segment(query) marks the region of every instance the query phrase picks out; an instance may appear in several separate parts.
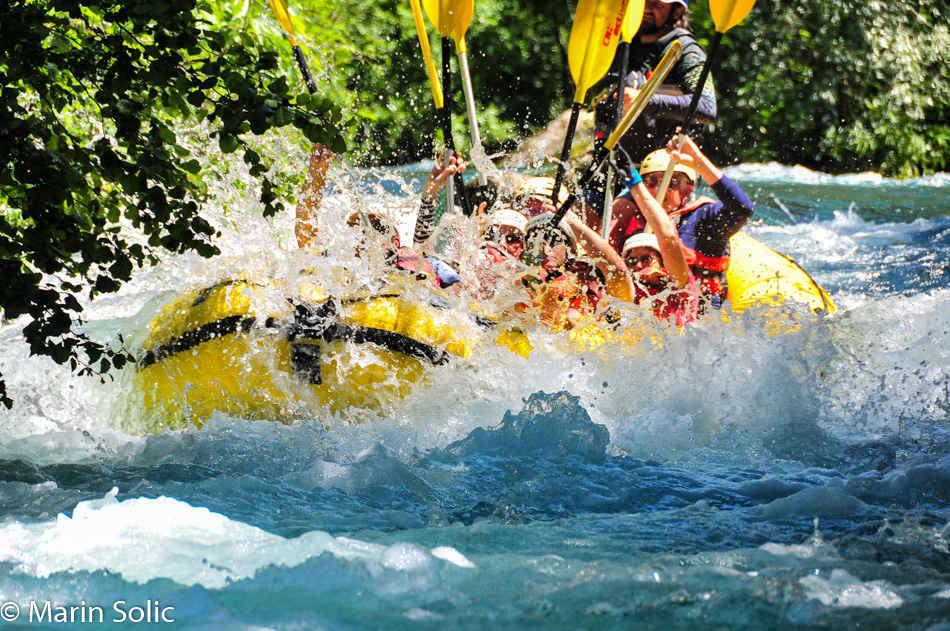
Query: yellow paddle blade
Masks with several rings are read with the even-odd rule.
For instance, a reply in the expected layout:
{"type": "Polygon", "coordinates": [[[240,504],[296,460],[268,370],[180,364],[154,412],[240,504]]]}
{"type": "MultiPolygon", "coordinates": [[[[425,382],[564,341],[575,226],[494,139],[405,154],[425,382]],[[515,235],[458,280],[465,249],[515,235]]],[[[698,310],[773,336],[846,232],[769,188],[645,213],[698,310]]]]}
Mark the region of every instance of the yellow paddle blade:
{"type": "Polygon", "coordinates": [[[579,0],[569,40],[568,59],[572,77],[577,87],[574,99],[575,104],[583,102],[588,89],[604,75],[612,63],[621,32],[624,16],[629,0],[579,0]]]}
{"type": "Polygon", "coordinates": [[[441,86],[431,52],[429,45],[428,35],[426,31],[423,19],[422,10],[418,0],[410,0],[411,7],[413,12],[415,26],[425,62],[436,109],[440,109],[444,106],[441,86]]]}
{"type": "Polygon", "coordinates": [[[294,30],[289,12],[287,6],[283,0],[268,0],[272,10],[281,27],[285,32],[292,46],[296,46],[294,35],[294,30]]]}
{"type": "Polygon", "coordinates": [[[428,17],[442,37],[451,37],[456,43],[457,52],[464,52],[464,39],[472,19],[474,0],[423,0],[423,6],[428,17]]]}
{"type": "Polygon", "coordinates": [[[714,21],[717,32],[724,33],[731,28],[739,23],[749,14],[755,3],[755,0],[710,0],[709,7],[710,13],[714,21]]]}
{"type": "Polygon", "coordinates": [[[640,27],[644,13],[645,7],[645,0],[630,0],[625,16],[622,28],[622,41],[629,43],[640,27]]]}

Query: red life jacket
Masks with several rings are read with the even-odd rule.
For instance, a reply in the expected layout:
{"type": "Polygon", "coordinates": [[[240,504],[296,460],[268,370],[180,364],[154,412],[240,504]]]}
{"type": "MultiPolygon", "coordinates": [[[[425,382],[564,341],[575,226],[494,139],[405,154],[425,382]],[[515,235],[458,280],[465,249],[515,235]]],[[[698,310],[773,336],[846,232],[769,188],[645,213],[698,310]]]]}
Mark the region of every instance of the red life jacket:
{"type": "Polygon", "coordinates": [[[494,263],[502,263],[506,261],[511,257],[498,246],[492,243],[486,243],[483,247],[490,255],[494,263]]]}
{"type": "Polygon", "coordinates": [[[678,289],[667,280],[660,286],[637,282],[633,283],[635,291],[634,302],[638,305],[649,306],[657,318],[673,322],[680,328],[695,319],[698,312],[699,302],[699,295],[696,280],[690,273],[689,283],[686,289],[678,289]],[[665,298],[655,298],[653,297],[668,290],[670,291],[665,298]]]}
{"type": "Polygon", "coordinates": [[[583,262],[574,260],[566,269],[553,270],[550,276],[544,269],[538,269],[538,276],[528,275],[522,278],[522,282],[532,295],[534,304],[518,303],[521,312],[533,307],[540,310],[542,320],[549,325],[556,325],[561,314],[568,308],[572,308],[581,313],[592,315],[596,313],[598,303],[604,294],[601,280],[595,267],[583,262]]]}
{"type": "Polygon", "coordinates": [[[434,267],[431,262],[426,259],[407,247],[401,247],[391,251],[387,257],[387,262],[398,269],[414,274],[417,280],[430,281],[437,287],[441,287],[441,283],[434,267]]]}

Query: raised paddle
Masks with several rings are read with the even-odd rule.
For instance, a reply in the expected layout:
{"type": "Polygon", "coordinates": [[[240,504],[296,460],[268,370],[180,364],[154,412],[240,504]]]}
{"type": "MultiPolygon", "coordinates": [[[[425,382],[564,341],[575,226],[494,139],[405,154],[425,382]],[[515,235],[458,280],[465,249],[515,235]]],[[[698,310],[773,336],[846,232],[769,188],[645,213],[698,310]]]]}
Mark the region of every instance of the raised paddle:
{"type": "Polygon", "coordinates": [[[621,58],[618,81],[617,94],[616,114],[614,127],[616,127],[622,117],[623,111],[623,96],[626,76],[628,72],[629,58],[629,48],[633,37],[640,28],[645,8],[645,0],[631,0],[627,8],[621,31],[621,38],[618,47],[621,58]]]}
{"type": "Polygon", "coordinates": [[[268,0],[274,14],[292,47],[294,55],[302,72],[310,94],[316,93],[316,86],[303,53],[295,38],[294,29],[287,6],[283,0],[268,0]]]}
{"type": "MultiPolygon", "coordinates": [[[[725,32],[742,21],[749,13],[755,4],[755,0],[710,0],[709,7],[716,29],[715,35],[710,45],[708,54],[700,75],[697,87],[694,91],[685,119],[678,137],[678,149],[682,148],[685,137],[699,103],[702,91],[708,77],[713,59],[723,36],[725,32]]],[[[656,194],[656,198],[661,204],[669,186],[676,164],[675,160],[671,159],[656,194]]]]}
{"type": "MultiPolygon", "coordinates": [[[[621,31],[621,39],[618,45],[618,53],[620,57],[620,64],[618,73],[617,98],[613,128],[617,127],[623,115],[624,94],[626,79],[628,73],[630,44],[633,37],[639,29],[644,14],[645,0],[631,0],[627,8],[621,31]]],[[[606,240],[612,212],[612,171],[608,169],[604,187],[604,206],[601,213],[603,218],[603,235],[606,240]]]]}
{"type": "MultiPolygon", "coordinates": [[[[427,15],[442,37],[454,40],[457,53],[473,142],[472,154],[483,153],[467,57],[466,34],[472,18],[474,0],[422,0],[423,6],[427,15]]],[[[478,169],[479,185],[484,186],[488,183],[483,169],[478,169]]]]}
{"type": "MultiPolygon", "coordinates": [[[[455,152],[455,146],[451,126],[451,116],[448,106],[448,97],[449,90],[447,85],[440,86],[429,46],[428,35],[425,29],[422,10],[419,0],[410,0],[417,34],[426,64],[435,104],[437,118],[443,133],[443,138],[446,148],[444,160],[447,165],[451,157],[455,152]]],[[[454,182],[458,189],[459,197],[462,203],[463,211],[466,215],[472,215],[472,209],[465,192],[464,182],[460,173],[455,173],[454,182]]],[[[450,41],[444,37],[443,42],[443,81],[447,83],[449,77],[446,66],[450,53],[450,41]]],[[[451,180],[447,184],[447,197],[450,210],[454,206],[454,192],[451,180]]]]}
{"type": "Polygon", "coordinates": [[[580,111],[588,89],[604,75],[612,63],[620,35],[624,17],[629,0],[579,0],[575,14],[569,41],[568,60],[572,77],[576,86],[571,115],[552,190],[552,201],[557,202],[580,111]]]}
{"type": "Polygon", "coordinates": [[[430,48],[428,36],[424,24],[421,7],[418,0],[410,0],[414,18],[415,26],[426,66],[436,110],[441,110],[443,106],[443,98],[441,86],[430,48]]]}
{"type": "Polygon", "coordinates": [[[577,185],[562,205],[557,209],[552,226],[556,225],[563,217],[577,199],[576,191],[587,186],[591,180],[605,163],[608,155],[622,136],[628,131],[645,108],[650,99],[665,79],[682,54],[682,44],[678,41],[674,41],[653,72],[649,79],[634,99],[630,107],[603,146],[596,151],[592,162],[585,173],[579,180],[577,185]]]}

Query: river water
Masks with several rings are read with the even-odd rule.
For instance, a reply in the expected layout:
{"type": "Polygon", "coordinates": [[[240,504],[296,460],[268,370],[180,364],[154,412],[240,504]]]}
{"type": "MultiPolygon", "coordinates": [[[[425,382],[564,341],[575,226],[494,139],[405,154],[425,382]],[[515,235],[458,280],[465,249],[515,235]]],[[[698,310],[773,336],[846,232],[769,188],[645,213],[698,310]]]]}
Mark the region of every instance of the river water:
{"type": "MultiPolygon", "coordinates": [[[[775,165],[745,165],[727,171],[753,196],[758,212],[746,231],[799,261],[831,294],[839,309],[832,317],[790,316],[794,325],[776,328],[760,313],[705,321],[629,352],[561,353],[544,346],[528,360],[501,351],[483,364],[438,367],[434,387],[414,392],[384,417],[358,424],[311,409],[291,425],[216,415],[201,429],[145,435],[135,430],[124,373],[101,384],[29,355],[17,321],[0,328],[0,366],[17,406],[0,412],[0,607],[7,628],[112,628],[145,619],[170,628],[207,629],[695,629],[796,629],[801,628],[950,629],[950,213],[950,176],[894,182],[871,175],[833,177],[775,165]]],[[[250,266],[282,273],[299,262],[291,249],[290,215],[264,222],[253,204],[237,204],[217,217],[224,257],[214,262],[181,255],[140,273],[120,294],[89,303],[87,331],[98,339],[134,344],[161,306],[189,287],[209,283],[250,266]]],[[[350,173],[327,204],[342,207],[356,195],[393,196],[397,180],[419,188],[421,166],[384,173],[350,173]]]]}

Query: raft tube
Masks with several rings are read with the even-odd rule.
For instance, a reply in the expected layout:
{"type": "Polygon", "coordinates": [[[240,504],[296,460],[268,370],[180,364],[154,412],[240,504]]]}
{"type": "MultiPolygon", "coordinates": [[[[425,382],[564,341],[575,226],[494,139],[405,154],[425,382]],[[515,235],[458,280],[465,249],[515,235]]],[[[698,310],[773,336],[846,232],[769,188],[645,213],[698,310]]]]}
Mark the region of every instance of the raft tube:
{"type": "Polygon", "coordinates": [[[369,412],[377,414],[418,386],[428,384],[430,369],[456,358],[470,356],[479,341],[471,330],[482,331],[516,352],[518,345],[527,343],[520,334],[474,317],[470,327],[451,322],[444,297],[414,285],[387,283],[379,292],[361,291],[342,296],[328,296],[314,279],[301,278],[299,286],[286,289],[244,278],[230,280],[185,293],[166,306],[149,324],[149,332],[136,367],[134,393],[145,414],[145,432],[181,429],[190,424],[200,427],[215,411],[246,419],[262,419],[289,422],[315,412],[337,414],[358,422],[369,412]]]}
{"type": "Polygon", "coordinates": [[[733,311],[742,311],[755,304],[780,305],[789,301],[806,305],[815,315],[832,314],[836,308],[830,296],[813,278],[792,259],[773,250],[759,241],[743,233],[737,233],[730,241],[730,264],[726,274],[727,280],[728,300],[733,311]]]}

